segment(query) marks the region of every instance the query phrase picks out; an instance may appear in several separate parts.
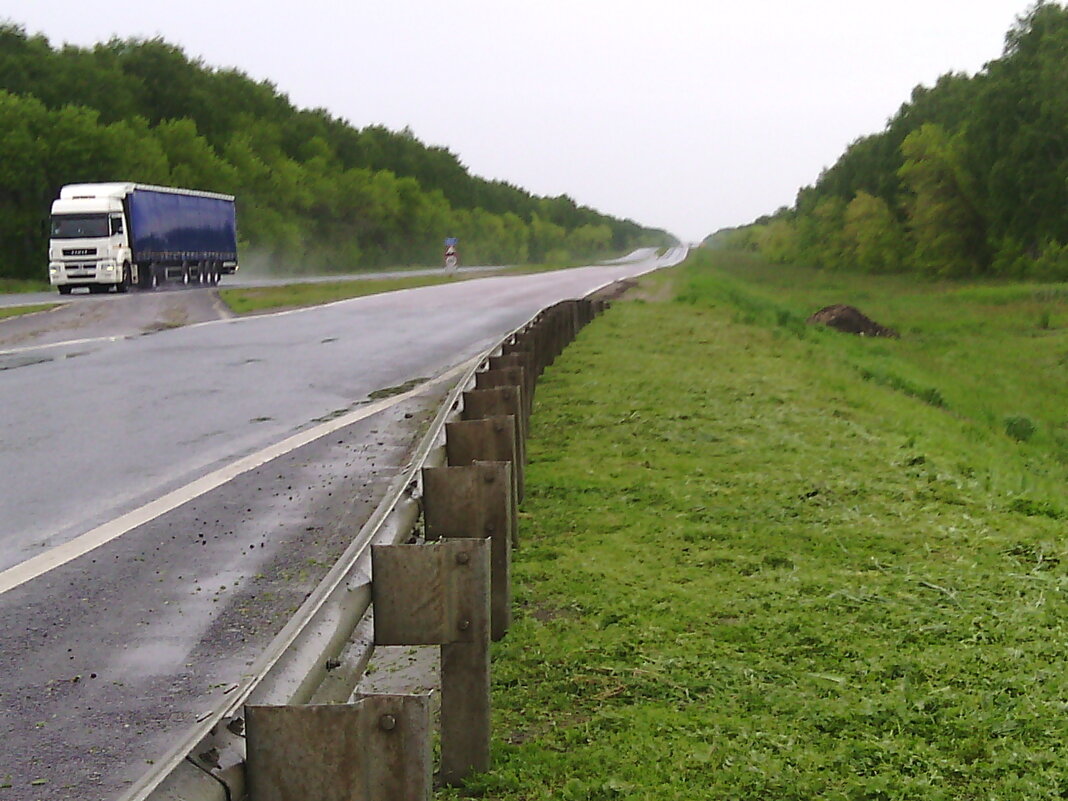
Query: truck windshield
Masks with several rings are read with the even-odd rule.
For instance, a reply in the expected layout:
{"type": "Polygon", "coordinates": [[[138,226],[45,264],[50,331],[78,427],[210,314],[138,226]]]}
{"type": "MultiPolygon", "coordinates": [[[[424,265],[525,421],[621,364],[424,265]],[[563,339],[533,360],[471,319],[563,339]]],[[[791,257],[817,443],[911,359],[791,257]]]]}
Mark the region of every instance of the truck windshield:
{"type": "Polygon", "coordinates": [[[57,239],[72,238],[90,238],[107,237],[109,233],[108,215],[102,214],[86,214],[84,215],[56,215],[51,218],[51,238],[57,239]]]}

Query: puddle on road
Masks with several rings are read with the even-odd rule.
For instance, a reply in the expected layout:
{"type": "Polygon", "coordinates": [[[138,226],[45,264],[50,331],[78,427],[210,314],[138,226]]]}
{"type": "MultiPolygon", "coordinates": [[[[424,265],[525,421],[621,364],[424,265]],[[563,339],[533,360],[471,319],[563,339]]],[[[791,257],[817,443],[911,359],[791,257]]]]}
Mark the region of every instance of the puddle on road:
{"type": "Polygon", "coordinates": [[[176,666],[194,662],[193,653],[204,641],[206,633],[226,606],[223,602],[233,593],[238,591],[259,566],[254,562],[248,562],[235,569],[224,569],[208,575],[180,580],[168,579],[170,588],[164,591],[140,617],[143,637],[133,639],[117,653],[109,669],[117,675],[153,675],[174,671],[176,666]]]}
{"type": "Polygon", "coordinates": [[[191,637],[175,637],[159,636],[160,627],[154,627],[154,637],[148,640],[143,640],[122,649],[118,654],[113,665],[103,671],[102,675],[107,674],[109,669],[118,677],[133,675],[146,676],[173,672],[173,666],[184,664],[196,643],[191,637]]]}

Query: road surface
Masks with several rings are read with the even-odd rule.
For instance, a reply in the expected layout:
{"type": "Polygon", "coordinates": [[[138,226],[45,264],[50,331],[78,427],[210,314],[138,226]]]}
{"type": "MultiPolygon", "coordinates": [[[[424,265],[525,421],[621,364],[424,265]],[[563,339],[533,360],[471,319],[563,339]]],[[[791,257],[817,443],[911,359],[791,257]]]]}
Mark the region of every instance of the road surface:
{"type": "MultiPolygon", "coordinates": [[[[223,276],[218,289],[275,286],[298,283],[325,283],[352,280],[373,280],[444,274],[441,267],[309,276],[287,276],[248,272],[241,270],[235,275],[223,276]]],[[[87,290],[77,289],[71,295],[63,296],[54,291],[0,295],[0,308],[51,303],[55,304],[84,303],[113,299],[114,295],[95,296],[89,294],[87,290]]],[[[457,268],[456,273],[464,276],[507,269],[501,266],[468,266],[457,268]]],[[[154,292],[191,291],[201,291],[198,287],[187,287],[172,283],[165,284],[154,292]]],[[[623,263],[630,260],[628,256],[607,263],[623,263]]]]}
{"type": "MultiPolygon", "coordinates": [[[[313,309],[189,325],[118,339],[104,331],[76,342],[13,346],[0,353],[0,476],[0,739],[0,799],[115,799],[202,714],[220,701],[308,593],[359,527],[408,453],[441,393],[441,387],[321,437],[207,491],[196,484],[281,441],[361,409],[374,395],[460,364],[551,303],[682,258],[680,250],[659,259],[649,251],[628,263],[522,276],[495,277],[355,299],[313,309]],[[156,510],[160,497],[173,499],[156,510]]],[[[151,303],[166,293],[128,295],[151,303]]],[[[126,303],[127,296],[92,299],[126,303]]]]}

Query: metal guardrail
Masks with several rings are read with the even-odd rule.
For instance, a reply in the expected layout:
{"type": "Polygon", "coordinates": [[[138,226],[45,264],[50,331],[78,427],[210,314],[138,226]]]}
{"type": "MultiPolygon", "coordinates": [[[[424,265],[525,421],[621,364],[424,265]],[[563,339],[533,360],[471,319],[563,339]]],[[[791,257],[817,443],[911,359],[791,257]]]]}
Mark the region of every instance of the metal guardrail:
{"type": "MultiPolygon", "coordinates": [[[[270,644],[232,695],[200,720],[121,797],[121,801],[239,801],[245,797],[244,754],[244,706],[343,702],[351,695],[363,672],[374,648],[369,618],[372,593],[370,561],[371,545],[395,544],[408,540],[420,516],[421,470],[445,462],[445,424],[457,415],[462,393],[476,385],[476,372],[489,363],[490,359],[529,332],[533,350],[556,351],[547,358],[548,363],[599,309],[573,300],[542,310],[479,355],[433,380],[421,388],[456,380],[408,464],[397,474],[373,513],[341,557],[270,644]],[[575,303],[574,311],[555,316],[552,325],[539,325],[552,308],[575,303]]],[[[608,282],[586,296],[586,300],[613,282],[608,282]]]]}

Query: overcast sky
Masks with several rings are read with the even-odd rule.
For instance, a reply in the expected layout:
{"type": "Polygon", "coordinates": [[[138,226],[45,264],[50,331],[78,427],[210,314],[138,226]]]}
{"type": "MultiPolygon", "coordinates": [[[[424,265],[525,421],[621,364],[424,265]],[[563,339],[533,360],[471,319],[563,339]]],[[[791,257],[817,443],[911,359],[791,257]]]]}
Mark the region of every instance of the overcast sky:
{"type": "Polygon", "coordinates": [[[258,80],[269,79],[299,107],[322,107],[356,125],[409,126],[423,142],[449,147],[477,175],[506,180],[541,195],[567,194],[602,211],[667,229],[686,240],[697,240],[719,228],[739,224],[793,202],[798,187],[812,182],[856,137],[880,130],[918,83],[930,85],[945,71],[975,72],[1001,53],[1005,32],[1029,6],[1028,0],[731,0],[527,0],[308,0],[280,3],[263,0],[0,0],[0,15],[60,44],[88,45],[115,36],[163,37],[211,66],[236,67],[258,80]]]}

